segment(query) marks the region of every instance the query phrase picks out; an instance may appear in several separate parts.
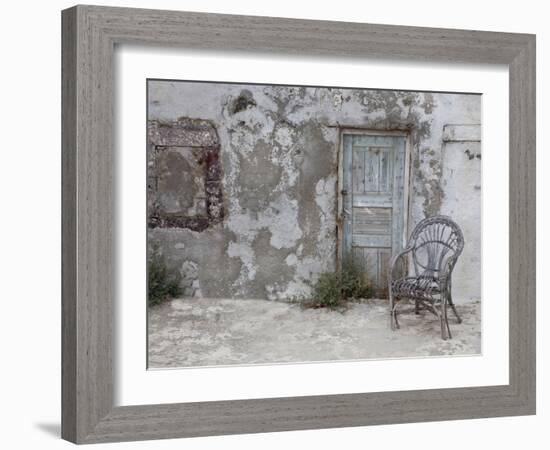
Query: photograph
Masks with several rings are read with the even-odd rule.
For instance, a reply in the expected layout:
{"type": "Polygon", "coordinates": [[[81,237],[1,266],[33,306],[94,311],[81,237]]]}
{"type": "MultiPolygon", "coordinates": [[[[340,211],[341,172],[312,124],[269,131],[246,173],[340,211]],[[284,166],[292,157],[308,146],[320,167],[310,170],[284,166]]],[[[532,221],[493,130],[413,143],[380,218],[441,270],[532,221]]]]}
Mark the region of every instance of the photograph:
{"type": "Polygon", "coordinates": [[[428,357],[448,357],[481,354],[481,246],[481,222],[482,94],[474,93],[386,90],[349,87],[304,86],[155,79],[147,79],[147,360],[149,369],[428,357]]]}

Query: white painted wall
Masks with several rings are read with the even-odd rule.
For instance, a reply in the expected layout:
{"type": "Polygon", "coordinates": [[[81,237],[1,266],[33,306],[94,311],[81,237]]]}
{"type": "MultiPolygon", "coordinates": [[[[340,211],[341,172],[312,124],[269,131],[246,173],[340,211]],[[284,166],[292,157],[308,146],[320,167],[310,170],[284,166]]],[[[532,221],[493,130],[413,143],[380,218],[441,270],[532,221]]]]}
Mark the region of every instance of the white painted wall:
{"type": "MultiPolygon", "coordinates": [[[[460,136],[451,141],[443,142],[441,155],[442,161],[442,174],[444,198],[440,212],[459,221],[465,240],[465,246],[453,272],[453,296],[459,301],[479,298],[481,290],[480,279],[476,274],[481,274],[482,269],[481,258],[482,241],[481,224],[482,218],[481,165],[482,143],[475,140],[479,138],[478,130],[467,130],[464,136],[460,136]]],[[[468,127],[458,126],[462,130],[475,127],[468,127]]]]}

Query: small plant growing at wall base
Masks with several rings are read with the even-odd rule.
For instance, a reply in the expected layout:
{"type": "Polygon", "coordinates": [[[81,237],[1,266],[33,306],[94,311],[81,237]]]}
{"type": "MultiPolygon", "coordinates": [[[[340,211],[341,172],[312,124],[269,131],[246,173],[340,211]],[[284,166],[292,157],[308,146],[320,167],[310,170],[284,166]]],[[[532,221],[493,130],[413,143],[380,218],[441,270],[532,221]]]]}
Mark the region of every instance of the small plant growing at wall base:
{"type": "Polygon", "coordinates": [[[313,291],[311,297],[301,300],[302,305],[307,308],[325,308],[336,309],[345,308],[349,302],[372,297],[373,293],[372,285],[369,281],[367,275],[352,257],[345,257],[340,268],[334,272],[326,272],[321,274],[316,282],[313,286],[313,291]]]}
{"type": "Polygon", "coordinates": [[[177,270],[171,269],[167,266],[164,257],[160,252],[158,246],[153,246],[149,253],[148,264],[148,276],[147,280],[148,296],[148,304],[152,306],[179,296],[183,293],[180,286],[181,280],[181,275],[177,270]]]}

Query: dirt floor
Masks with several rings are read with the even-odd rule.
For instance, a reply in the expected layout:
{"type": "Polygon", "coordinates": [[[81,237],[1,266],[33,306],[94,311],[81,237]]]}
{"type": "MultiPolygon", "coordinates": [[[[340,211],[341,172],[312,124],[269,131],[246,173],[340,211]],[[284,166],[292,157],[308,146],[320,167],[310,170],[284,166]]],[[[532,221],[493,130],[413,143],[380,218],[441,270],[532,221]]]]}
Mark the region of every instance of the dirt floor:
{"type": "Polygon", "coordinates": [[[374,300],[353,304],[344,313],[322,309],[302,309],[299,305],[262,300],[202,299],[177,299],[149,309],[149,367],[153,368],[297,362],[452,355],[466,355],[479,354],[481,347],[481,306],[479,302],[458,305],[457,309],[463,320],[459,325],[449,309],[449,318],[453,339],[445,341],[441,339],[439,320],[428,311],[404,313],[399,316],[401,328],[393,333],[389,327],[388,301],[374,300]]]}

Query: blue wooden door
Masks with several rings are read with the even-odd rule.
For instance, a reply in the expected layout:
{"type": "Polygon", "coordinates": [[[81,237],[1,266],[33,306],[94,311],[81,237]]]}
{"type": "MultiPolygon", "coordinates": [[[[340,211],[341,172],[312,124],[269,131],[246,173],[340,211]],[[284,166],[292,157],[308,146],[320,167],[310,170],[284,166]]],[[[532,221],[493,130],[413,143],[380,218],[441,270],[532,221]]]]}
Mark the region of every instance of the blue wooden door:
{"type": "Polygon", "coordinates": [[[388,265],[392,254],[402,249],[405,218],[404,184],[405,180],[405,136],[384,136],[343,134],[343,187],[342,191],[343,219],[342,245],[344,258],[352,257],[357,265],[361,266],[372,282],[378,296],[385,296],[387,289],[387,275],[388,265]]]}

